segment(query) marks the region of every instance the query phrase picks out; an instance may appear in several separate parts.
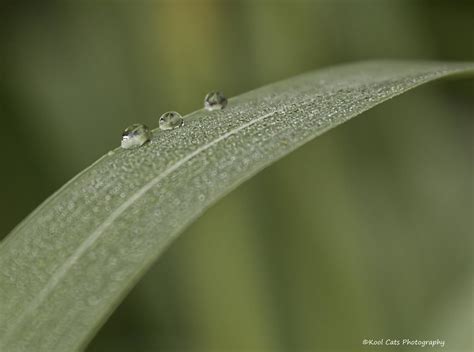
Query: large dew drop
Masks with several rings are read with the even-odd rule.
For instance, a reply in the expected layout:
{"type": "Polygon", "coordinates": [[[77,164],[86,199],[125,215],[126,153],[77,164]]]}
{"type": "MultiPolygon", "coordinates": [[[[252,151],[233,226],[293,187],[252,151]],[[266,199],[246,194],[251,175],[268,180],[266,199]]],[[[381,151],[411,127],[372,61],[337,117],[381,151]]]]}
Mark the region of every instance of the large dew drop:
{"type": "Polygon", "coordinates": [[[159,122],[159,128],[162,130],[169,130],[183,126],[184,122],[184,121],[181,115],[177,112],[173,111],[170,111],[165,113],[160,117],[159,122]]]}
{"type": "Polygon", "coordinates": [[[131,149],[140,147],[151,139],[151,133],[148,127],[144,125],[140,124],[133,124],[125,129],[122,134],[121,147],[125,149],[131,149]]]}
{"type": "Polygon", "coordinates": [[[204,101],[204,106],[206,110],[211,111],[216,110],[220,110],[225,108],[227,104],[227,99],[221,92],[217,91],[214,91],[207,94],[204,101]]]}

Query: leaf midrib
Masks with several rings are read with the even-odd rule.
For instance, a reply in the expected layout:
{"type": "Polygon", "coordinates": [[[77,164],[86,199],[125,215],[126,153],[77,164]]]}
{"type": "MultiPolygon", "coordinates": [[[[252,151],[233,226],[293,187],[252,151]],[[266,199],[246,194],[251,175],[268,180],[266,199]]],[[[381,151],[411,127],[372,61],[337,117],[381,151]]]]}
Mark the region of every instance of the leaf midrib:
{"type": "Polygon", "coordinates": [[[88,248],[92,247],[101,234],[132,205],[152,188],[156,185],[163,179],[196,156],[229,137],[268,117],[283,111],[280,108],[274,111],[258,117],[238,127],[231,130],[208,143],[198,148],[194,151],[179,160],[151,180],[123,202],[120,206],[116,208],[102,224],[86,238],[78,248],[52,276],[45,286],[41,291],[22,313],[16,321],[11,324],[11,329],[9,329],[5,335],[5,339],[9,338],[10,333],[16,326],[42,303],[75,263],[85,252],[88,248]]]}

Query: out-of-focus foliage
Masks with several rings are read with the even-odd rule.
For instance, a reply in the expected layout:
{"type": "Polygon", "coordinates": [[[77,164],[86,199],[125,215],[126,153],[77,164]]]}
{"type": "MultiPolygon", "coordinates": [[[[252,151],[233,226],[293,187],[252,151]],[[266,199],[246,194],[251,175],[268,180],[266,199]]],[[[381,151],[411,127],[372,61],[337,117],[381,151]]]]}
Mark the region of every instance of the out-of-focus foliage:
{"type": "MultiPolygon", "coordinates": [[[[308,349],[359,350],[363,338],[392,338],[445,339],[449,350],[472,350],[472,223],[473,203],[472,180],[472,139],[473,82],[440,82],[390,102],[312,143],[267,170],[222,201],[192,226],[170,249],[117,310],[90,346],[89,351],[214,350],[297,350],[308,349]]],[[[394,58],[472,60],[473,6],[470,1],[267,1],[188,1],[37,3],[3,2],[0,6],[0,138],[1,161],[0,236],[4,234],[69,178],[117,144],[123,127],[137,121],[155,126],[162,111],[175,110],[186,113],[199,108],[207,91],[220,88],[229,96],[297,73],[341,62],[372,58],[394,58]]]]}

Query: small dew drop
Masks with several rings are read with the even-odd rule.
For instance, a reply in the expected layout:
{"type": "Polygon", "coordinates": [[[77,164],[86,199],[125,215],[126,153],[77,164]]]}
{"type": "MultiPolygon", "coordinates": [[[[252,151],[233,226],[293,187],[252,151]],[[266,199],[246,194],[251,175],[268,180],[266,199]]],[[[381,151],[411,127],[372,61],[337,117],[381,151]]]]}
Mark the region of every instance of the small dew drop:
{"type": "Polygon", "coordinates": [[[177,112],[173,111],[170,111],[165,113],[160,117],[159,122],[159,128],[162,130],[169,130],[183,126],[184,122],[184,121],[181,115],[177,112]]]}
{"type": "Polygon", "coordinates": [[[144,125],[140,124],[133,124],[125,129],[122,134],[121,147],[125,149],[132,149],[140,147],[151,139],[151,133],[148,127],[144,125]]]}
{"type": "Polygon", "coordinates": [[[227,99],[221,92],[217,91],[214,91],[207,94],[204,101],[204,106],[206,110],[211,111],[217,110],[221,110],[225,108],[227,104],[227,99]]]}

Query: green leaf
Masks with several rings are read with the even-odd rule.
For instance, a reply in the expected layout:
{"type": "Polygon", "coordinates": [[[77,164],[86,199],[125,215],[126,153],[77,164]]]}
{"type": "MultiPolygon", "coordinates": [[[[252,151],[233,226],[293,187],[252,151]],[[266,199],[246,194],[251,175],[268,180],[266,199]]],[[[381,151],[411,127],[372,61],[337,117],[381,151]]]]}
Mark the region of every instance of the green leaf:
{"type": "Polygon", "coordinates": [[[155,131],[151,142],[136,150],[116,150],[107,154],[60,189],[29,216],[3,241],[0,248],[0,351],[69,351],[83,348],[124,296],[178,234],[212,204],[257,172],[308,141],[374,106],[421,84],[449,75],[474,72],[474,65],[465,63],[399,62],[382,61],[344,65],[309,73],[261,88],[231,99],[226,110],[210,112],[199,110],[187,116],[183,127],[170,131],[155,131]]]}

